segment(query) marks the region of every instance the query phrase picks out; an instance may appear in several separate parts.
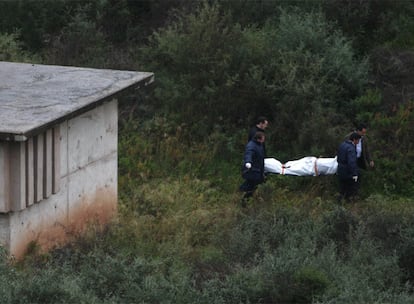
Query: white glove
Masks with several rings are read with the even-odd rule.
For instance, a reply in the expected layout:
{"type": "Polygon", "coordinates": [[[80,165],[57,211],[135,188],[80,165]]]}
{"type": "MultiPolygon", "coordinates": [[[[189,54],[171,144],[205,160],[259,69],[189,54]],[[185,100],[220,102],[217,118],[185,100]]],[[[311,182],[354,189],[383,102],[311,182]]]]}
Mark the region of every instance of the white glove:
{"type": "Polygon", "coordinates": [[[358,178],[358,176],[354,176],[351,178],[355,181],[353,182],[357,182],[358,178]]]}
{"type": "Polygon", "coordinates": [[[250,164],[252,163],[246,163],[245,166],[247,169],[250,169],[252,165],[250,164]]]}

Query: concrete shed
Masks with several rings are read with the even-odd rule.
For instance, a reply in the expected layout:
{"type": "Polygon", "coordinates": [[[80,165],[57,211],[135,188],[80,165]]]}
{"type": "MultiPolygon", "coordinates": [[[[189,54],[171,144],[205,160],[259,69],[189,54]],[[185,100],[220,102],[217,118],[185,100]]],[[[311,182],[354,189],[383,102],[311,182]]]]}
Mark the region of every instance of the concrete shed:
{"type": "Polygon", "coordinates": [[[35,242],[45,250],[65,242],[68,236],[83,229],[90,223],[106,223],[117,213],[117,169],[118,97],[124,90],[141,88],[153,82],[153,73],[17,63],[0,62],[0,242],[10,253],[18,258],[22,256],[31,242],[35,242]]]}

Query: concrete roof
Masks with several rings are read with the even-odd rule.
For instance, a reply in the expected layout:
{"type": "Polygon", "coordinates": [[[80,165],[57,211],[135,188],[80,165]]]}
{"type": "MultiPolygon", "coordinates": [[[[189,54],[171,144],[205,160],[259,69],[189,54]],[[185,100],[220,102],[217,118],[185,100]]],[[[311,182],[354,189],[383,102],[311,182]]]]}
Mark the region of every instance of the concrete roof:
{"type": "Polygon", "coordinates": [[[153,73],[129,71],[72,67],[6,62],[0,61],[0,139],[7,140],[26,140],[28,136],[33,135],[50,126],[86,111],[113,97],[128,88],[144,86],[152,82],[154,78],[153,73]]]}

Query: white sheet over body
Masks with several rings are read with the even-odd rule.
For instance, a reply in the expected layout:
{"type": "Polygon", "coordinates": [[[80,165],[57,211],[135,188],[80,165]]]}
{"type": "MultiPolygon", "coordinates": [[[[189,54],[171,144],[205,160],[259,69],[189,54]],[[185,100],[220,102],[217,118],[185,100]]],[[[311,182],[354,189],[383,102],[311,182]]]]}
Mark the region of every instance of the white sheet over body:
{"type": "Polygon", "coordinates": [[[328,175],[332,175],[336,173],[337,169],[337,158],[319,158],[311,156],[307,156],[297,160],[289,161],[283,164],[278,160],[274,158],[265,158],[265,173],[272,173],[284,175],[309,176],[328,175]]]}

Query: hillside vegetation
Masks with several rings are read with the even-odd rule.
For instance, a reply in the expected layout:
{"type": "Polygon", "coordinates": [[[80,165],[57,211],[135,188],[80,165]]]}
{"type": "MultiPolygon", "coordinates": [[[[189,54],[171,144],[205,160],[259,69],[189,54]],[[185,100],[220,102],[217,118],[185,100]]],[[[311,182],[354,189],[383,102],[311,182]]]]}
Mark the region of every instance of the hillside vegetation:
{"type": "Polygon", "coordinates": [[[0,1],[0,60],[148,71],[155,72],[155,84],[144,91],[127,93],[120,101],[119,162],[119,216],[103,230],[92,225],[84,235],[75,235],[69,245],[44,253],[32,243],[24,260],[15,262],[3,251],[1,255],[0,293],[3,303],[333,303],[412,303],[414,299],[414,151],[413,147],[414,129],[414,2],[378,0],[359,2],[349,0],[319,1],[134,1],[120,0],[76,1],[0,1]],[[270,175],[244,209],[240,205],[240,166],[248,129],[257,115],[267,115],[271,123],[267,132],[267,154],[284,162],[309,155],[333,157],[342,138],[359,122],[369,122],[368,133],[376,169],[365,173],[359,201],[348,205],[337,205],[337,176],[301,177],[270,175]]]}

